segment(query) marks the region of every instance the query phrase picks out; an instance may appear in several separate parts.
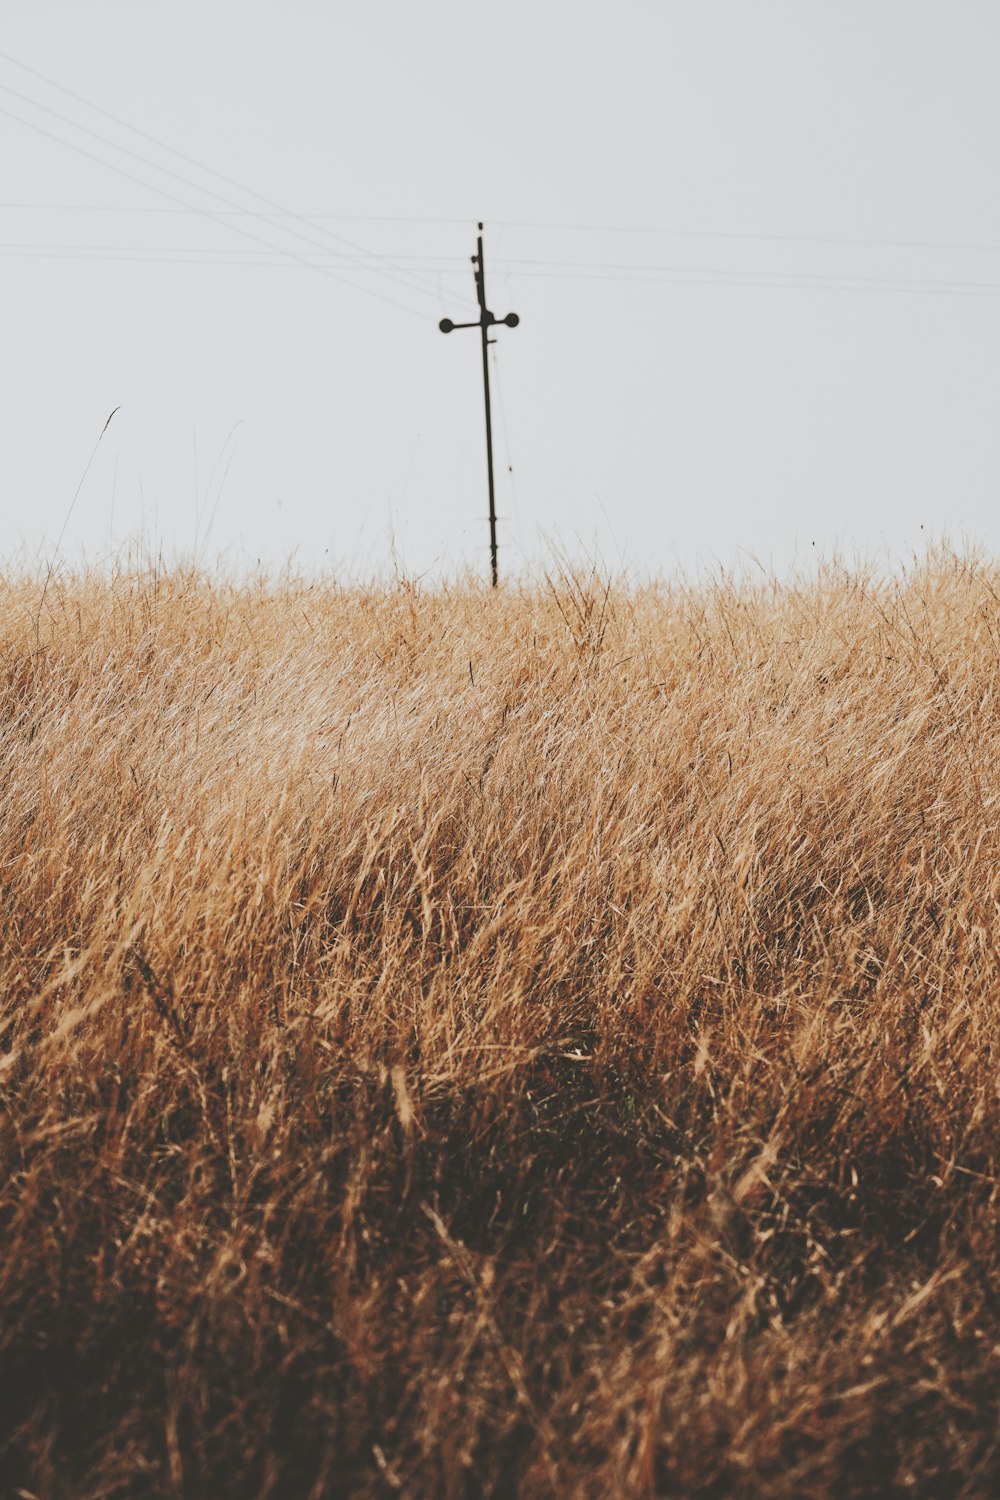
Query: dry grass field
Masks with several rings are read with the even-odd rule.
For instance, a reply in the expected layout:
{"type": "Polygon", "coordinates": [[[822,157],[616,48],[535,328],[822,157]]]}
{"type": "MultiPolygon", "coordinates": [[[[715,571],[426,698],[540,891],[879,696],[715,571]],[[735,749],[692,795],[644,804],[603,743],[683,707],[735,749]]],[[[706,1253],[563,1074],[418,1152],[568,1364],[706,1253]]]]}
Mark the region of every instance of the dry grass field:
{"type": "Polygon", "coordinates": [[[42,580],[7,576],[0,588],[0,1492],[43,1500],[541,1496],[991,1496],[1000,1492],[1000,1255],[1000,568],[940,553],[894,581],[832,567],[811,583],[628,588],[567,571],[525,587],[228,583],[157,569],[42,580]]]}

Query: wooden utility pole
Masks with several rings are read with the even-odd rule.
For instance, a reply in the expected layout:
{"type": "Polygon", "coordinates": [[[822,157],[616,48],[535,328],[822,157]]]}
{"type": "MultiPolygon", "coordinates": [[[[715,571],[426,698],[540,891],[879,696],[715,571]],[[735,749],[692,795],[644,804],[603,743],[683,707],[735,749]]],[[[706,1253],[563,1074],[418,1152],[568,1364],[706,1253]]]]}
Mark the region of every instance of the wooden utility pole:
{"type": "Polygon", "coordinates": [[[481,332],[489,499],[491,578],[492,587],[496,587],[498,582],[498,565],[490,390],[488,358],[488,345],[496,341],[488,337],[488,329],[501,323],[512,328],[518,326],[519,318],[515,312],[498,319],[488,309],[486,301],[485,272],[482,231],[484,224],[478,223],[477,254],[472,258],[480,316],[476,322],[457,324],[447,318],[440,320],[439,328],[445,334],[459,328],[479,327],[481,332]]]}

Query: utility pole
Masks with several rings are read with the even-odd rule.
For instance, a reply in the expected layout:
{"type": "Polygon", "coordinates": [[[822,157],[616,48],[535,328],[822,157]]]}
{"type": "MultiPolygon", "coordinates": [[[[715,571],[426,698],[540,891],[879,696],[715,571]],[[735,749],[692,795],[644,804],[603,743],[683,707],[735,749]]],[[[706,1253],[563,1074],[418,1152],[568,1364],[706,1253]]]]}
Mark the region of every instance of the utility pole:
{"type": "Polygon", "coordinates": [[[457,324],[447,318],[440,320],[439,328],[445,334],[456,329],[478,327],[481,331],[489,500],[491,579],[492,586],[496,588],[498,581],[497,541],[492,439],[491,409],[488,358],[488,346],[496,341],[488,337],[488,329],[501,323],[512,328],[518,326],[519,318],[515,312],[498,319],[486,308],[485,271],[482,234],[483,224],[478,225],[477,253],[472,259],[480,316],[476,322],[457,324]]]}

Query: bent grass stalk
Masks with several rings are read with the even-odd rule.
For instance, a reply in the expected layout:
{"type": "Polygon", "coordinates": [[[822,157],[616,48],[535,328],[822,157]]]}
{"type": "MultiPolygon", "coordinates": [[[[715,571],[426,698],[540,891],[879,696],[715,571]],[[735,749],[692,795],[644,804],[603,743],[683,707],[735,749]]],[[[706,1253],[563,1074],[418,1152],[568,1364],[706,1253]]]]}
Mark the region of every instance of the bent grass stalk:
{"type": "Polygon", "coordinates": [[[0,957],[0,1468],[11,1491],[50,1496],[702,1495],[989,1494],[1000,1480],[1000,1304],[997,1299],[998,762],[996,568],[940,553],[896,580],[828,568],[810,582],[631,587],[564,567],[537,587],[229,583],[185,570],[6,578],[0,600],[0,889],[4,908],[0,957]]]}

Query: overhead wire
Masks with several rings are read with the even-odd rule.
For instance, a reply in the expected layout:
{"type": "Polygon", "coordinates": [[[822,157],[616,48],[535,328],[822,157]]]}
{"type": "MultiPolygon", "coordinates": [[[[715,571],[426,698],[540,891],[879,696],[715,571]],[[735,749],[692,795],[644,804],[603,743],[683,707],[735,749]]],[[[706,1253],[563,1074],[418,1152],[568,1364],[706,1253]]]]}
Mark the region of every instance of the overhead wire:
{"type": "Polygon", "coordinates": [[[777,242],[800,244],[826,244],[855,247],[924,249],[993,252],[1000,251],[1000,243],[959,242],[879,237],[813,235],[796,233],[723,230],[708,230],[703,228],[668,226],[633,226],[523,221],[493,220],[495,226],[542,231],[600,233],[627,235],[777,242]]]}
{"type": "MultiPolygon", "coordinates": [[[[119,152],[194,190],[216,199],[230,208],[238,208],[231,199],[225,198],[214,189],[208,188],[190,178],[144,156],[62,113],[0,82],[0,89],[41,112],[119,152]]],[[[234,230],[245,238],[250,238],[276,253],[293,253],[269,240],[265,240],[237,224],[223,224],[223,227],[234,230]]],[[[326,245],[298,231],[285,229],[283,233],[290,234],[317,249],[326,250],[326,245]]],[[[388,278],[408,290],[424,290],[418,286],[411,285],[411,281],[387,274],[388,278]]],[[[212,217],[214,213],[186,203],[185,208],[202,215],[212,217]]],[[[28,124],[30,128],[40,128],[22,119],[21,123],[28,124]]],[[[150,183],[145,183],[154,191],[162,191],[150,183]]],[[[101,161],[105,165],[115,170],[111,163],[101,161]]],[[[170,196],[173,201],[183,202],[170,196]]]]}
{"type": "MultiPolygon", "coordinates": [[[[675,284],[775,287],[798,289],[910,292],[921,294],[994,297],[1000,289],[1000,283],[923,277],[901,277],[878,272],[858,273],[831,271],[817,272],[630,263],[551,261],[535,258],[493,261],[496,273],[521,279],[574,280],[644,285],[675,284]]],[[[316,254],[293,252],[253,234],[247,235],[261,248],[120,245],[69,245],[64,242],[9,242],[0,245],[0,256],[15,258],[108,260],[232,267],[236,266],[317,270],[419,317],[418,311],[347,279],[337,272],[382,274],[383,263],[406,269],[402,262],[417,262],[422,274],[434,276],[435,298],[441,299],[441,276],[466,276],[465,256],[360,252],[357,258],[348,259],[348,252],[319,247],[316,254]]],[[[157,193],[165,191],[54,135],[53,139],[157,193]]],[[[47,136],[52,134],[0,107],[0,115],[8,115],[47,136]]],[[[191,209],[213,221],[219,217],[215,209],[191,209]]]]}
{"type": "MultiPolygon", "coordinates": [[[[629,225],[490,219],[490,223],[493,228],[512,228],[532,231],[605,234],[668,238],[712,239],[870,248],[881,248],[991,253],[1000,252],[1000,241],[956,241],[931,239],[797,234],[778,231],[719,230],[687,225],[629,225]]],[[[268,215],[242,208],[219,210],[220,217],[242,216],[272,219],[290,218],[318,228],[321,221],[337,222],[418,224],[440,226],[464,226],[472,222],[470,215],[463,217],[336,213],[325,211],[297,211],[275,207],[268,215]]],[[[105,204],[0,202],[0,210],[39,210],[129,214],[172,214],[198,211],[194,209],[105,204]]],[[[256,196],[252,189],[241,189],[256,196]]],[[[0,49],[0,58],[7,57],[0,49]]]]}
{"type": "MultiPolygon", "coordinates": [[[[211,221],[221,222],[212,209],[198,207],[187,202],[154,183],[149,182],[77,144],[58,135],[42,126],[0,106],[0,116],[12,119],[39,134],[129,180],[148,190],[156,193],[211,221]]],[[[325,275],[369,296],[384,302],[417,317],[424,318],[425,314],[412,307],[373,289],[350,281],[328,267],[314,264],[297,252],[274,244],[240,226],[233,226],[238,233],[257,242],[271,252],[325,275]]],[[[83,255],[82,259],[92,259],[96,257],[83,255]]]]}
{"type": "MultiPolygon", "coordinates": [[[[311,213],[289,210],[273,210],[260,216],[269,219],[292,218],[308,220],[325,220],[351,222],[374,222],[466,226],[475,220],[470,216],[450,218],[398,215],[374,215],[311,213]]],[[[0,201],[0,210],[27,210],[78,211],[101,213],[167,215],[187,212],[183,209],[158,206],[65,203],[55,203],[0,201]]],[[[219,210],[221,217],[255,214],[254,209],[219,210]]]]}
{"type": "Polygon", "coordinates": [[[505,273],[513,277],[575,281],[602,281],[630,284],[684,283],[695,280],[707,285],[723,285],[792,286],[800,289],[881,290],[994,295],[1000,291],[1000,282],[989,281],[981,282],[936,280],[932,277],[901,277],[875,273],[861,274],[834,272],[775,271],[755,268],[747,270],[691,266],[605,267],[596,266],[590,271],[562,268],[542,269],[543,263],[537,263],[537,268],[522,270],[513,267],[505,273]]]}
{"type": "MultiPolygon", "coordinates": [[[[559,279],[595,279],[581,274],[594,271],[599,279],[643,281],[679,275],[691,275],[726,279],[735,275],[800,282],[874,284],[901,287],[933,287],[940,290],[995,290],[1000,283],[989,281],[964,281],[917,277],[898,277],[884,273],[816,272],[698,266],[600,262],[548,261],[540,259],[494,259],[491,264],[496,275],[523,277],[543,276],[559,279]]],[[[131,254],[154,257],[200,258],[206,261],[250,260],[274,253],[278,247],[247,249],[231,247],[165,246],[105,244],[68,245],[64,242],[38,241],[0,242],[0,248],[41,252],[131,254]]],[[[432,275],[465,275],[464,257],[447,255],[435,256],[407,252],[376,257],[394,264],[416,260],[432,275]]],[[[371,270],[371,256],[348,258],[348,253],[322,249],[322,260],[305,254],[302,258],[311,266],[331,263],[345,270],[371,270]]]]}
{"type": "Polygon", "coordinates": [[[726,287],[752,287],[762,289],[810,291],[879,292],[920,295],[940,295],[990,298],[1000,296],[1000,282],[965,285],[945,283],[897,281],[873,278],[869,280],[851,281],[832,275],[827,279],[805,280],[793,273],[748,273],[737,275],[727,273],[667,274],[648,276],[603,275],[597,272],[572,274],[539,271],[510,274],[530,279],[612,283],[628,285],[692,285],[726,287]],[[773,280],[763,279],[767,275],[775,276],[773,280]]]}
{"type": "MultiPolygon", "coordinates": [[[[48,75],[0,49],[0,58],[30,75],[122,128],[243,194],[265,204],[271,210],[317,230],[328,238],[338,241],[354,251],[364,251],[363,247],[321,226],[310,225],[304,216],[294,213],[266,195],[171,145],[55,80],[48,75]]],[[[254,216],[254,210],[241,210],[241,206],[212,193],[232,210],[246,212],[254,216]]],[[[425,285],[424,290],[428,295],[436,295],[435,287],[425,285]]],[[[17,93],[7,85],[0,85],[10,92],[17,93]]],[[[198,186],[199,191],[208,192],[212,190],[198,186]]],[[[32,101],[38,108],[49,109],[32,101]]],[[[127,151],[125,147],[115,146],[118,150],[127,151]]],[[[295,233],[285,228],[284,233],[295,233]]],[[[299,233],[299,239],[306,238],[299,233]]]]}
{"type": "MultiPolygon", "coordinates": [[[[711,268],[695,267],[660,266],[647,262],[578,261],[559,258],[506,258],[493,255],[492,260],[493,265],[505,268],[540,268],[552,271],[609,271],[626,273],[631,272],[646,274],[663,270],[699,270],[711,268]]],[[[809,280],[818,276],[833,275],[847,279],[882,279],[887,273],[817,272],[769,272],[762,269],[758,274],[767,275],[795,274],[809,280]]],[[[717,267],[721,274],[727,274],[731,267],[717,267]]]]}
{"type": "MultiPolygon", "coordinates": [[[[71,249],[43,244],[0,248],[0,256],[37,254],[39,258],[114,259],[153,263],[297,265],[316,271],[419,317],[417,310],[341,274],[375,273],[408,290],[441,300],[441,276],[458,273],[437,261],[462,261],[464,257],[392,256],[370,251],[314,222],[326,218],[437,224],[465,222],[422,216],[305,215],[292,212],[234,178],[181,151],[0,49],[0,58],[140,138],[268,207],[269,212],[244,208],[218,192],[0,81],[0,89],[40,112],[200,194],[214,198],[223,208],[198,206],[1,106],[1,114],[170,201],[171,208],[138,209],[104,206],[100,211],[194,214],[232,230],[261,248],[256,250],[125,247],[88,246],[71,249]],[[278,244],[230,220],[248,217],[293,237],[320,253],[312,256],[278,244]],[[285,218],[306,226],[346,249],[333,251],[327,243],[278,223],[285,218]],[[271,254],[282,257],[281,263],[266,260],[271,254]],[[347,251],[363,259],[347,261],[347,251]]],[[[998,284],[866,273],[752,270],[578,261],[511,258],[493,264],[510,275],[547,279],[734,286],[771,286],[793,289],[901,291],[936,295],[997,296],[998,284]]],[[[993,251],[1000,246],[836,236],[797,235],[494,219],[497,228],[648,235],[756,242],[993,251]]]]}
{"type": "MultiPolygon", "coordinates": [[[[274,253],[285,255],[285,248],[261,241],[262,249],[235,247],[189,246],[96,243],[71,245],[63,241],[11,241],[6,243],[17,248],[40,251],[65,249],[69,250],[129,252],[159,254],[193,255],[210,257],[251,258],[274,253]]],[[[378,270],[371,265],[373,255],[360,252],[337,251],[321,246],[316,256],[302,255],[310,263],[326,263],[378,270]]],[[[432,258],[424,254],[407,253],[376,257],[394,263],[412,260],[425,262],[432,258]]],[[[433,259],[453,262],[468,258],[455,256],[441,256],[433,259]]],[[[455,274],[456,269],[453,265],[444,268],[448,274],[455,274]]],[[[436,275],[440,268],[436,265],[431,268],[436,275]]]]}
{"type": "MultiPolygon", "coordinates": [[[[1000,282],[948,282],[914,278],[772,271],[739,272],[693,267],[653,267],[650,274],[609,272],[505,268],[498,266],[495,270],[514,280],[546,280],[643,286],[660,285],[670,286],[741,287],[778,290],[878,293],[995,298],[1000,295],[1000,282]]],[[[244,252],[136,247],[0,244],[0,258],[12,259],[176,265],[250,269],[317,270],[418,317],[425,315],[372,289],[350,281],[319,259],[269,246],[262,250],[244,252]]],[[[378,273],[378,268],[359,261],[338,268],[351,274],[378,273]]],[[[426,265],[423,269],[439,276],[465,275],[455,267],[426,265]]]]}

